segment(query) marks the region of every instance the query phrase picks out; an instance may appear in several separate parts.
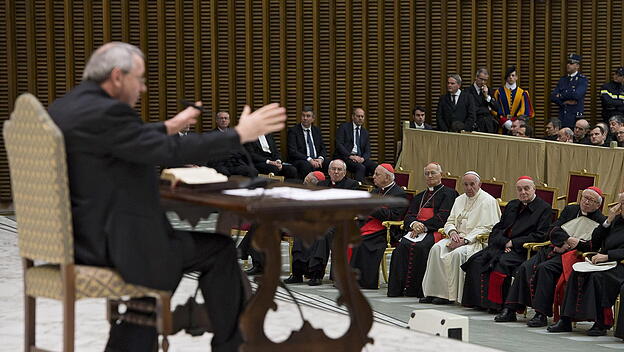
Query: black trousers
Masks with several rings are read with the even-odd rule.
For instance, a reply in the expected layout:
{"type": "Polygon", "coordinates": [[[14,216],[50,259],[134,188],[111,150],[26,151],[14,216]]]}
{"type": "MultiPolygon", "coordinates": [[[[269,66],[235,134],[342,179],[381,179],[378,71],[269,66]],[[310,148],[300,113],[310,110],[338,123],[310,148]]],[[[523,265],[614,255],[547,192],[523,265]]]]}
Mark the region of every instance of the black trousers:
{"type": "MultiPolygon", "coordinates": [[[[190,236],[194,242],[194,248],[193,253],[179,253],[184,257],[184,272],[199,272],[200,276],[198,281],[213,328],[214,334],[211,345],[213,351],[237,351],[242,339],[238,326],[238,318],[244,307],[244,301],[245,297],[241,274],[237,261],[236,249],[231,237],[217,234],[176,231],[175,236],[190,236]]],[[[134,352],[139,351],[152,352],[157,342],[157,333],[155,328],[123,322],[111,325],[109,338],[105,351],[109,352],[128,351],[134,352]]]]}
{"type": "Polygon", "coordinates": [[[347,170],[353,173],[355,181],[363,182],[366,176],[369,176],[373,174],[376,167],[378,166],[377,163],[369,159],[365,159],[363,163],[358,163],[354,161],[349,158],[345,158],[344,160],[347,166],[347,170]]]}
{"type": "Polygon", "coordinates": [[[311,165],[309,161],[305,160],[298,160],[292,161],[293,166],[298,170],[299,178],[303,179],[311,172],[316,171],[320,171],[326,174],[328,169],[329,161],[327,158],[323,160],[321,167],[316,169],[311,165]]]}
{"type": "Polygon", "coordinates": [[[294,166],[290,165],[283,165],[281,170],[276,166],[264,163],[256,163],[255,166],[259,173],[267,174],[272,173],[276,175],[280,175],[285,177],[285,179],[297,179],[297,170],[294,166]]]}

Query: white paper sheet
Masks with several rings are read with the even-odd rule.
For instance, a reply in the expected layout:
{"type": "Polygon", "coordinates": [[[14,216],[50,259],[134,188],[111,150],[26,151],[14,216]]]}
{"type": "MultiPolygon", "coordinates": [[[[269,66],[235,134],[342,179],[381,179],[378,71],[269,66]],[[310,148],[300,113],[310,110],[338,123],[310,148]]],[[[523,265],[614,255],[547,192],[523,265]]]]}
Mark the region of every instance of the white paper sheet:
{"type": "Polygon", "coordinates": [[[247,197],[256,197],[261,196],[275,198],[279,198],[295,200],[310,201],[332,200],[339,199],[357,199],[370,198],[371,194],[365,191],[352,190],[336,189],[313,190],[291,187],[276,187],[270,189],[258,188],[250,190],[251,189],[243,189],[225,190],[221,193],[228,195],[247,197]]]}
{"type": "Polygon", "coordinates": [[[410,236],[411,232],[408,232],[407,234],[402,237],[414,243],[417,242],[419,242],[423,240],[427,234],[426,233],[422,233],[415,235],[417,236],[413,238],[410,236]]]}

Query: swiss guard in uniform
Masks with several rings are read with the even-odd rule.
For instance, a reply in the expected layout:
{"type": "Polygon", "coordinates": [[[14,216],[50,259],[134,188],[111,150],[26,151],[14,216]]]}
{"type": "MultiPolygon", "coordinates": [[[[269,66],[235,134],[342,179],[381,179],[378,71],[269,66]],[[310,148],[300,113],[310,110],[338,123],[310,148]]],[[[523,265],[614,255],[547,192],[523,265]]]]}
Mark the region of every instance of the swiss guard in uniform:
{"type": "Polygon", "coordinates": [[[584,99],[588,86],[588,80],[586,76],[582,75],[579,71],[581,56],[573,53],[569,55],[566,67],[567,75],[562,77],[553,91],[551,95],[551,101],[555,103],[559,106],[559,118],[563,127],[568,127],[573,130],[577,119],[581,119],[583,115],[584,105],[584,99]]]}

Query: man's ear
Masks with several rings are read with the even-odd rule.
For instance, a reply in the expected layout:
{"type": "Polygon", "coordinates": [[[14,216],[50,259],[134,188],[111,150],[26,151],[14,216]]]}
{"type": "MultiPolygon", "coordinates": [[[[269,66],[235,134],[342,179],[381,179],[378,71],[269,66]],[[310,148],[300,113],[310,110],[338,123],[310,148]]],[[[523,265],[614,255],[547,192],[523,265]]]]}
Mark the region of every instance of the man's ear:
{"type": "Polygon", "coordinates": [[[122,85],[122,81],[123,77],[124,74],[120,68],[114,67],[110,74],[110,79],[113,86],[118,88],[122,85]]]}

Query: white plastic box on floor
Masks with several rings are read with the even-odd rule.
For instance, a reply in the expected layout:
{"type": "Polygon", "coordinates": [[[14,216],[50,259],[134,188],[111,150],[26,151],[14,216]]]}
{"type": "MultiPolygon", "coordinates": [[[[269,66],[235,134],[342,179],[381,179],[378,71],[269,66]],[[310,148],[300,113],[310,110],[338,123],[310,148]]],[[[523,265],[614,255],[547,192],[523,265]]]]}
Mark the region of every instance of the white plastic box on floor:
{"type": "Polygon", "coordinates": [[[469,340],[469,321],[468,317],[433,309],[420,309],[412,311],[408,324],[408,328],[417,331],[433,334],[439,336],[452,338],[468,342],[469,340]]]}

